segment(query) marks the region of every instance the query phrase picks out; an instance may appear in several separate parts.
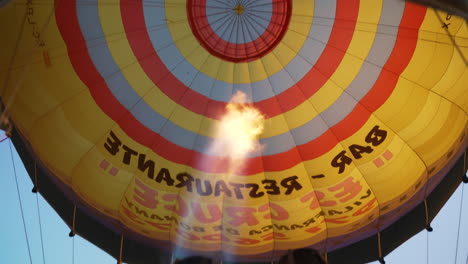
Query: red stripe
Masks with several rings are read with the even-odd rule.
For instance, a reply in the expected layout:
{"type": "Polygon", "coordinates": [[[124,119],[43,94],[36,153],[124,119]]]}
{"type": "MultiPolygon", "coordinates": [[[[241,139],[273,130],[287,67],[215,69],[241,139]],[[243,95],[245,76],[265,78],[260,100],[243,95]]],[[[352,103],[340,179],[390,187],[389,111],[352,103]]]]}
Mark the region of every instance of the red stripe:
{"type": "MultiPolygon", "coordinates": [[[[372,112],[379,108],[386,100],[393,90],[400,74],[405,69],[411,58],[417,43],[418,29],[425,16],[425,9],[411,4],[407,4],[400,26],[396,43],[390,57],[377,81],[370,92],[351,113],[342,121],[318,138],[310,142],[280,154],[249,159],[246,167],[242,173],[246,175],[268,171],[280,171],[291,167],[303,161],[321,156],[338,144],[338,140],[342,140],[354,134],[368,119],[372,112]]],[[[92,95],[96,102],[107,115],[117,122],[128,135],[141,144],[150,147],[155,153],[168,160],[208,172],[217,173],[225,171],[225,166],[205,166],[200,160],[213,162],[213,164],[223,164],[223,159],[214,157],[177,146],[147,128],[140,123],[113,97],[109,89],[91,61],[79,27],[75,1],[60,1],[56,11],[56,17],[59,28],[68,48],[69,57],[78,75],[89,88],[92,95]]],[[[137,56],[142,64],[156,66],[161,70],[165,70],[166,75],[159,75],[158,82],[163,82],[173,77],[164,67],[153,64],[151,58],[157,59],[154,50],[150,49],[145,53],[140,52],[137,56]]],[[[150,43],[144,39],[131,37],[131,35],[141,35],[142,33],[126,25],[127,33],[133,44],[144,44],[140,47],[152,47],[150,43]]],[[[130,0],[122,1],[122,12],[127,14],[136,11],[130,8],[134,2],[130,0]]],[[[332,74],[332,67],[324,66],[311,72],[319,74],[332,74]]],[[[207,106],[204,110],[203,103],[200,108],[202,112],[211,111],[213,106],[207,106]]],[[[171,91],[171,95],[181,98],[184,93],[171,91]]],[[[288,100],[278,100],[286,105],[288,100]]],[[[205,100],[208,105],[214,102],[205,100]]],[[[340,41],[338,37],[333,41],[340,41]]],[[[333,54],[340,55],[337,51],[333,54]]],[[[332,62],[334,58],[329,58],[332,62]]],[[[322,76],[322,80],[327,80],[322,76]]]]}
{"type": "MultiPolygon", "coordinates": [[[[252,104],[268,117],[273,117],[293,109],[302,103],[319,89],[333,73],[339,65],[343,58],[352,38],[358,15],[359,7],[359,0],[337,0],[336,20],[331,33],[329,41],[330,45],[327,45],[313,69],[299,82],[284,92],[274,97],[252,104]],[[294,100],[289,100],[293,95],[302,93],[306,96],[294,97],[294,100]],[[278,105],[278,102],[288,101],[291,103],[278,105]]],[[[154,51],[148,32],[141,29],[146,28],[144,17],[143,6],[138,4],[130,0],[121,1],[121,8],[123,24],[131,47],[137,58],[145,58],[145,63],[139,62],[150,79],[167,95],[173,100],[189,110],[198,114],[207,116],[208,118],[219,119],[218,113],[223,112],[225,103],[217,101],[195,92],[189,98],[195,102],[202,102],[211,101],[209,108],[205,110],[204,104],[195,104],[187,105],[179,101],[182,95],[190,89],[177,79],[164,65],[160,58],[154,51]],[[159,81],[164,77],[167,78],[164,82],[159,81]]]]}
{"type": "Polygon", "coordinates": [[[251,42],[238,44],[228,42],[218,36],[213,30],[208,20],[206,12],[206,0],[189,0],[187,3],[187,12],[191,29],[197,39],[204,48],[212,54],[224,60],[234,62],[248,62],[262,57],[271,51],[282,39],[287,30],[291,16],[292,6],[291,0],[272,1],[272,14],[270,22],[268,26],[261,36],[251,42]]]}

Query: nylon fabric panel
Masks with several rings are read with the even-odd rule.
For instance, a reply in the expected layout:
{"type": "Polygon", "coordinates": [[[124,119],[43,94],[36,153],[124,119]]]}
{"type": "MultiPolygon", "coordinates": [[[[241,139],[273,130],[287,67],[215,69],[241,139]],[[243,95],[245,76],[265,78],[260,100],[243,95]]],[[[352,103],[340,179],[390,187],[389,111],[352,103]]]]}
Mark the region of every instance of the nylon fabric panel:
{"type": "Polygon", "coordinates": [[[210,1],[198,1],[207,19],[198,20],[189,10],[190,1],[167,0],[163,2],[116,0],[38,2],[29,0],[12,2],[0,8],[0,24],[5,46],[0,52],[0,99],[31,153],[68,197],[74,197],[87,208],[89,216],[103,222],[114,232],[122,232],[140,242],[174,248],[176,252],[187,252],[236,261],[277,259],[290,248],[312,247],[323,253],[338,250],[372,237],[406,215],[426,198],[444,179],[446,173],[467,147],[468,119],[468,70],[466,66],[468,32],[465,20],[448,14],[396,0],[332,1],[263,1],[267,7],[249,10],[256,1],[246,0],[229,7],[210,1]],[[231,169],[238,161],[227,153],[230,147],[221,146],[222,152],[213,150],[213,145],[223,139],[214,128],[222,124],[233,95],[242,92],[248,100],[244,103],[233,101],[235,107],[257,109],[263,117],[264,130],[256,137],[258,150],[248,153],[239,168],[231,169]],[[281,2],[280,15],[272,12],[281,2]],[[224,8],[224,13],[213,12],[217,8],[224,8]],[[255,16],[253,10],[268,14],[255,16]]]}

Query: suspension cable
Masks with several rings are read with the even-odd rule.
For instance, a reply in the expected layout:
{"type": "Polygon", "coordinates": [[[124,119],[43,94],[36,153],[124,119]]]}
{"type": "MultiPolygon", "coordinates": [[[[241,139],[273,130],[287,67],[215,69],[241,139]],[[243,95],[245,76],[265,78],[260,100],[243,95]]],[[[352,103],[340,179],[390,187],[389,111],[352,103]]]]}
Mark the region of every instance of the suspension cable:
{"type": "Polygon", "coordinates": [[[72,264],[76,263],[75,262],[75,238],[73,235],[72,240],[72,264]]]}
{"type": "MultiPolygon", "coordinates": [[[[3,138],[0,139],[0,143],[4,142],[5,141],[10,138],[11,138],[12,135],[11,130],[12,132],[11,124],[7,118],[5,117],[1,117],[0,115],[0,125],[2,125],[6,127],[4,130],[5,130],[5,134],[3,138]]],[[[2,106],[2,105],[0,105],[0,109],[2,106]]],[[[3,112],[2,114],[4,115],[3,112]]],[[[0,103],[1,104],[1,101],[0,103]]]]}
{"type": "Polygon", "coordinates": [[[15,179],[16,186],[18,198],[20,206],[21,214],[23,225],[23,227],[26,239],[27,247],[28,251],[29,259],[30,264],[32,264],[32,259],[28,236],[26,228],[25,220],[24,215],[22,202],[19,188],[16,170],[11,143],[11,141],[9,141],[9,148],[12,162],[15,179]]]}
{"type": "Polygon", "coordinates": [[[381,243],[381,235],[380,230],[377,234],[378,246],[378,255],[379,259],[378,259],[381,264],[385,264],[385,261],[383,255],[381,243]]]}
{"type": "Polygon", "coordinates": [[[429,233],[431,232],[426,232],[426,264],[429,264],[429,236],[430,238],[429,233]]]}
{"type": "Polygon", "coordinates": [[[425,216],[425,226],[427,227],[425,227],[428,232],[432,232],[433,230],[433,228],[431,226],[429,216],[429,210],[428,206],[427,199],[424,199],[425,216]]]}
{"type": "Polygon", "coordinates": [[[0,143],[4,142],[5,141],[10,138],[7,136],[3,137],[5,138],[0,139],[0,143]]]}
{"type": "MultiPolygon", "coordinates": [[[[39,227],[41,243],[41,247],[42,253],[43,263],[46,264],[45,257],[44,245],[42,228],[42,224],[40,211],[39,202],[39,196],[37,192],[35,192],[36,194],[36,200],[38,219],[39,223],[39,227]]],[[[34,166],[34,171],[35,185],[34,187],[38,192],[39,188],[37,181],[37,164],[35,161],[34,166]]]]}
{"type": "Polygon", "coordinates": [[[123,235],[121,235],[120,248],[119,254],[119,258],[117,263],[120,264],[122,264],[122,255],[123,247],[124,239],[123,235]]]}
{"type": "Polygon", "coordinates": [[[459,212],[458,227],[457,237],[456,242],[455,262],[456,264],[458,252],[459,241],[460,233],[460,227],[462,214],[464,194],[464,184],[462,184],[462,189],[459,212]]]}
{"type": "Polygon", "coordinates": [[[71,230],[69,234],[69,237],[74,237],[75,235],[75,230],[76,214],[76,205],[74,205],[73,212],[72,225],[71,230]]]}

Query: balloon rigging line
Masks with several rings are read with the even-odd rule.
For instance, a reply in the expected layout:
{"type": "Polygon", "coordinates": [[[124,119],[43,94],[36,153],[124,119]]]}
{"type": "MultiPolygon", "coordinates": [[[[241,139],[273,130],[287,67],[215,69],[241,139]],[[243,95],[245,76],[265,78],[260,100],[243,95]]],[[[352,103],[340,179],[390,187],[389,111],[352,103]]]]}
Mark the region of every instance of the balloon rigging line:
{"type": "Polygon", "coordinates": [[[46,263],[45,258],[44,243],[43,239],[42,224],[41,220],[39,204],[39,200],[38,198],[39,194],[37,192],[36,195],[36,201],[38,217],[39,227],[40,234],[41,246],[43,262],[44,264],[46,263]]]}
{"type": "MultiPolygon", "coordinates": [[[[468,62],[460,48],[456,42],[454,38],[448,29],[448,27],[443,27],[445,31],[449,37],[455,48],[459,54],[463,61],[466,66],[468,66],[468,62]]],[[[436,10],[434,10],[437,17],[441,24],[443,25],[445,24],[442,20],[442,19],[438,11],[436,10]]]]}
{"type": "Polygon", "coordinates": [[[118,264],[121,264],[122,262],[122,254],[123,248],[124,238],[122,234],[121,235],[120,246],[119,255],[118,264]]]}
{"type": "MultiPolygon", "coordinates": [[[[458,229],[456,241],[455,261],[456,264],[458,254],[459,240],[460,235],[460,231],[461,227],[460,228],[462,214],[464,194],[464,183],[462,183],[461,199],[460,202],[459,212],[458,225],[458,229]]],[[[466,173],[465,170],[464,172],[466,173]]],[[[466,156],[466,153],[465,154],[466,156]]]]}
{"type": "Polygon", "coordinates": [[[6,136],[2,139],[0,139],[0,143],[1,143],[7,140],[8,139],[10,138],[7,136],[6,136]]]}
{"type": "Polygon", "coordinates": [[[426,264],[429,264],[429,236],[430,238],[429,233],[431,232],[426,231],[426,264]]]}
{"type": "Polygon", "coordinates": [[[15,181],[16,185],[17,194],[20,206],[21,215],[23,224],[23,228],[26,239],[27,247],[28,251],[29,259],[30,264],[32,264],[32,259],[28,236],[26,227],[24,215],[22,202],[18,182],[16,170],[11,143],[11,139],[9,142],[9,147],[12,164],[13,168],[15,181]]]}
{"type": "Polygon", "coordinates": [[[72,264],[76,263],[75,262],[75,236],[73,236],[72,239],[72,264]]]}
{"type": "MultiPolygon", "coordinates": [[[[383,260],[383,257],[381,243],[381,235],[380,230],[377,234],[378,246],[378,254],[379,260],[383,260]]],[[[384,263],[383,261],[380,263],[384,263]]]]}
{"type": "MultiPolygon", "coordinates": [[[[46,264],[45,257],[44,245],[42,228],[42,224],[40,211],[39,200],[39,193],[38,191],[35,193],[36,195],[36,200],[38,219],[40,235],[41,246],[43,263],[46,264]]],[[[35,187],[38,190],[37,179],[37,167],[35,162],[34,166],[35,180],[35,187]]]]}

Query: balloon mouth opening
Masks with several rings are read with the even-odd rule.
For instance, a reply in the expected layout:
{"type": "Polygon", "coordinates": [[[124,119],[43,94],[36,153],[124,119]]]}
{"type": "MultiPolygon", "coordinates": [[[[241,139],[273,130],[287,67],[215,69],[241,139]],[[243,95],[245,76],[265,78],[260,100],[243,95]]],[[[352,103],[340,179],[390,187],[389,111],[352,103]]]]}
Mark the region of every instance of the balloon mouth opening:
{"type": "Polygon", "coordinates": [[[208,6],[206,0],[188,0],[186,7],[190,27],[193,34],[201,45],[211,54],[225,61],[238,63],[243,62],[248,62],[262,58],[271,52],[282,40],[288,29],[292,12],[292,0],[276,0],[271,2],[268,11],[265,11],[265,5],[260,5],[253,0],[247,0],[240,3],[237,1],[233,5],[232,1],[219,2],[220,6],[216,6],[216,12],[211,10],[213,7],[208,6]],[[246,34],[242,34],[238,32],[249,32],[246,34]]]}

